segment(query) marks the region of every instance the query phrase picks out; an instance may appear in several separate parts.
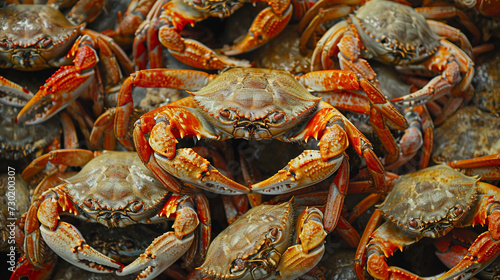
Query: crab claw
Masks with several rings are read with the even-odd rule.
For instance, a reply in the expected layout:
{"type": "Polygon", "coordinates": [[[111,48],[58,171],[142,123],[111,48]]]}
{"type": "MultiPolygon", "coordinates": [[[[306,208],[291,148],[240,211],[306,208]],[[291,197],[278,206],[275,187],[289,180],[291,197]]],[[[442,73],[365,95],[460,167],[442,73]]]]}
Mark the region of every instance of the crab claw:
{"type": "Polygon", "coordinates": [[[155,153],[155,158],[159,165],[168,173],[186,182],[215,193],[230,195],[240,194],[249,192],[249,188],[237,183],[221,174],[221,172],[211,165],[209,161],[200,156],[194,151],[191,149],[177,149],[175,157],[171,160],[166,157],[155,153]]]}
{"type": "Polygon", "coordinates": [[[16,107],[21,107],[25,105],[34,95],[26,89],[0,76],[0,92],[4,93],[0,97],[0,103],[16,107]]]}
{"type": "Polygon", "coordinates": [[[252,191],[265,194],[279,194],[288,192],[314,184],[323,180],[335,172],[340,166],[343,160],[343,156],[335,157],[323,162],[320,150],[306,150],[297,157],[291,160],[288,165],[279,171],[273,176],[265,180],[251,186],[252,191]]]}
{"type": "Polygon", "coordinates": [[[154,278],[162,272],[183,255],[190,247],[194,239],[194,234],[192,233],[180,239],[176,237],[174,232],[170,231],[155,239],[149,247],[145,251],[145,253],[140,255],[136,260],[117,272],[117,275],[122,276],[131,274],[142,270],[142,272],[138,275],[136,279],[148,280],[154,278]]]}
{"type": "Polygon", "coordinates": [[[63,66],[50,77],[44,86],[40,87],[39,91],[30,100],[19,113],[16,119],[16,122],[22,122],[28,124],[37,124],[45,121],[67,106],[73,101],[80,96],[83,91],[88,88],[93,79],[95,71],[91,70],[84,73],[77,73],[75,66],[63,66]]]}
{"type": "Polygon", "coordinates": [[[86,243],[78,229],[72,225],[68,223],[60,221],[56,230],[52,231],[46,226],[42,225],[40,228],[41,235],[48,246],[59,256],[75,266],[85,270],[97,273],[112,273],[116,270],[121,269],[124,265],[109,258],[91,247],[86,243]]]}

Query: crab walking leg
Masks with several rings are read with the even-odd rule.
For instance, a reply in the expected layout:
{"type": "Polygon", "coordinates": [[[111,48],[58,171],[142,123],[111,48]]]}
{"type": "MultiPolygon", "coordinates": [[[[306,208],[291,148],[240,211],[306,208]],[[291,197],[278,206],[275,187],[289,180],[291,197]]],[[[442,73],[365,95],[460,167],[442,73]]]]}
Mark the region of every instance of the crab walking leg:
{"type": "Polygon", "coordinates": [[[62,164],[72,166],[82,166],[84,165],[98,154],[87,150],[81,149],[62,149],[52,151],[34,160],[23,170],[22,175],[23,179],[28,180],[41,171],[46,167],[47,163],[58,164],[62,164]]]}
{"type": "MultiPolygon", "coordinates": [[[[303,55],[307,54],[307,44],[311,39],[318,26],[325,21],[337,19],[348,15],[353,12],[354,8],[353,6],[339,4],[333,7],[328,7],[321,9],[318,4],[326,2],[327,1],[318,1],[304,16],[299,23],[298,30],[301,35],[299,45],[299,49],[303,55]]],[[[325,34],[322,38],[323,42],[318,42],[315,49],[322,49],[322,47],[318,47],[325,43],[325,39],[330,37],[334,30],[334,28],[332,28],[327,31],[328,35],[325,34]]],[[[311,68],[313,68],[316,63],[312,63],[311,68]]],[[[314,59],[314,54],[312,61],[318,61],[314,59]]],[[[331,69],[329,68],[323,68],[326,69],[331,69]]],[[[346,21],[341,21],[344,23],[346,21]]]]}
{"type": "MultiPolygon", "coordinates": [[[[189,90],[193,91],[203,88],[208,82],[212,80],[214,76],[201,71],[176,70],[166,69],[149,69],[135,72],[122,83],[117,100],[116,112],[114,129],[116,138],[129,150],[133,150],[133,145],[128,141],[127,136],[129,133],[128,129],[134,106],[132,94],[133,87],[142,87],[146,88],[157,87],[164,87],[189,90]]],[[[162,110],[155,110],[156,113],[162,110]]]]}
{"type": "Polygon", "coordinates": [[[94,249],[88,245],[76,227],[68,223],[60,221],[56,229],[51,230],[43,224],[40,228],[41,235],[49,247],[61,257],[73,265],[85,270],[98,273],[112,273],[125,265],[113,260],[94,249]]]}
{"type": "Polygon", "coordinates": [[[121,276],[127,275],[143,270],[136,279],[148,280],[154,278],[188,251],[192,244],[194,239],[194,230],[199,226],[199,220],[191,202],[184,201],[180,203],[179,208],[176,212],[176,216],[173,227],[175,231],[170,231],[155,239],[145,251],[145,253],[140,255],[136,260],[116,273],[121,276]]]}
{"type": "Polygon", "coordinates": [[[463,170],[468,175],[480,175],[483,180],[500,180],[500,154],[494,154],[471,159],[453,161],[446,164],[454,168],[459,168],[463,170]]]}
{"type": "Polygon", "coordinates": [[[297,235],[297,244],[288,248],[282,255],[276,270],[276,275],[278,279],[295,279],[305,274],[320,261],[325,251],[324,240],[327,234],[322,224],[323,216],[320,210],[313,207],[304,209],[300,215],[297,222],[297,230],[301,233],[297,235]]]}
{"type": "Polygon", "coordinates": [[[474,62],[460,49],[446,40],[441,38],[438,52],[433,56],[422,64],[433,72],[441,73],[441,75],[435,77],[423,88],[415,92],[405,96],[392,99],[391,101],[397,104],[405,106],[413,106],[422,104],[440,97],[447,93],[452,92],[452,90],[458,83],[460,92],[455,94],[467,95],[470,88],[470,84],[474,75],[474,62]],[[464,76],[461,80],[460,76],[463,74],[464,76]],[[456,59],[450,60],[451,57],[456,59]]]}
{"type": "Polygon", "coordinates": [[[266,2],[269,6],[260,12],[254,20],[246,36],[239,40],[233,45],[221,49],[221,53],[228,55],[235,55],[250,51],[266,43],[280,33],[286,27],[292,16],[292,10],[291,0],[257,0],[252,3],[261,2],[266,2]]]}
{"type": "Polygon", "coordinates": [[[340,70],[324,70],[311,72],[296,77],[297,80],[307,89],[319,92],[344,91],[364,91],[370,102],[370,106],[392,121],[397,129],[403,129],[407,127],[407,122],[403,115],[391,104],[374,84],[365,78],[358,78],[356,72],[340,70]]]}

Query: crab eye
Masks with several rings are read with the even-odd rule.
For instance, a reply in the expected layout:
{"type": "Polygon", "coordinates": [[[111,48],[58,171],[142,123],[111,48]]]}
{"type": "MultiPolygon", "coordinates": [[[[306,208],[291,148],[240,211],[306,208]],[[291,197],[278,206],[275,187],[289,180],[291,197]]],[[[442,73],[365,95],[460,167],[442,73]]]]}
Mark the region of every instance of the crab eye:
{"type": "Polygon", "coordinates": [[[8,43],[7,39],[3,39],[1,40],[0,41],[0,47],[6,49],[10,48],[9,47],[9,41],[8,43]]]}
{"type": "Polygon", "coordinates": [[[450,210],[451,216],[452,218],[456,218],[460,216],[464,211],[462,207],[462,206],[459,205],[454,207],[450,210]]]}
{"type": "Polygon", "coordinates": [[[272,228],[267,232],[266,237],[268,239],[272,241],[270,242],[273,242],[279,239],[280,235],[281,235],[281,231],[280,230],[276,228],[272,228]]]}
{"type": "Polygon", "coordinates": [[[89,199],[84,200],[83,203],[85,206],[86,207],[90,210],[96,210],[97,208],[97,206],[92,199],[89,198],[89,199]]]}
{"type": "Polygon", "coordinates": [[[245,267],[245,264],[243,260],[239,258],[238,258],[234,260],[231,265],[230,272],[233,274],[243,271],[245,267]]]}
{"type": "Polygon", "coordinates": [[[285,117],[284,113],[280,112],[276,111],[278,112],[273,112],[270,114],[269,115],[269,121],[272,123],[276,123],[284,121],[284,117],[285,117]]]}
{"type": "Polygon", "coordinates": [[[46,47],[51,46],[53,42],[52,39],[48,38],[43,38],[45,39],[41,39],[39,42],[39,45],[42,47],[46,47]]]}
{"type": "Polygon", "coordinates": [[[418,219],[415,219],[413,218],[408,221],[408,225],[410,229],[418,229],[419,225],[420,224],[418,219]]]}
{"type": "Polygon", "coordinates": [[[138,212],[142,210],[143,208],[143,204],[139,202],[132,202],[134,203],[130,204],[129,209],[133,212],[138,212]]]}
{"type": "Polygon", "coordinates": [[[226,121],[230,122],[234,121],[234,119],[235,113],[232,111],[228,109],[223,109],[219,111],[219,117],[222,121],[226,121]]]}

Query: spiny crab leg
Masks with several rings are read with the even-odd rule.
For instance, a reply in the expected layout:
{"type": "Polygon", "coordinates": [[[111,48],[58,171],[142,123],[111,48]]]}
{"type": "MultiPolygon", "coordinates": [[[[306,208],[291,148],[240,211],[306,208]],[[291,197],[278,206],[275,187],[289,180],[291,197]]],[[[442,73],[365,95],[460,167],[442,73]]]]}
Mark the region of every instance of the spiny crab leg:
{"type": "Polygon", "coordinates": [[[10,81],[1,76],[0,77],[0,91],[4,93],[0,98],[0,103],[16,107],[21,107],[25,105],[34,95],[26,89],[22,87],[17,84],[10,81]]]}
{"type": "Polygon", "coordinates": [[[204,72],[198,71],[177,70],[159,69],[150,69],[146,71],[138,71],[134,73],[124,81],[121,88],[117,99],[117,103],[114,130],[117,140],[129,150],[133,150],[133,144],[129,142],[127,138],[130,119],[134,108],[134,104],[132,94],[133,87],[171,87],[179,89],[196,90],[200,89],[208,83],[214,77],[204,72]]]}
{"type": "MultiPolygon", "coordinates": [[[[145,253],[140,255],[136,260],[116,273],[121,276],[130,274],[143,270],[135,279],[149,280],[154,278],[188,251],[194,240],[194,232],[199,224],[199,220],[191,202],[184,201],[180,204],[178,209],[175,214],[176,216],[173,227],[175,231],[169,231],[155,239],[145,251],[145,253]]],[[[168,208],[169,205],[164,206],[168,208]]]]}
{"type": "Polygon", "coordinates": [[[268,194],[280,194],[292,191],[296,189],[309,186],[319,182],[333,174],[340,166],[342,162],[343,156],[336,157],[324,162],[321,158],[321,152],[318,150],[306,150],[298,156],[290,161],[285,167],[269,178],[252,185],[251,188],[253,192],[268,194]]]}
{"type": "Polygon", "coordinates": [[[124,265],[111,259],[89,246],[84,239],[79,231],[72,225],[68,223],[60,221],[56,229],[52,231],[47,227],[43,225],[40,228],[41,235],[49,247],[61,257],[73,265],[86,270],[98,273],[112,273],[116,270],[121,269],[124,265]]]}
{"type": "Polygon", "coordinates": [[[391,101],[398,105],[407,106],[413,106],[422,104],[442,96],[447,93],[451,92],[454,87],[458,84],[458,90],[462,95],[467,94],[470,88],[470,84],[474,75],[474,63],[462,50],[444,39],[441,39],[439,49],[437,53],[422,64],[432,71],[441,73],[442,74],[434,78],[423,88],[415,92],[405,96],[392,99],[391,101]],[[464,78],[460,78],[461,74],[463,74],[464,78]],[[451,61],[450,57],[455,58],[451,61]]]}
{"type": "Polygon", "coordinates": [[[90,36],[84,35],[77,40],[76,44],[81,45],[76,54],[75,61],[75,65],[63,66],[52,75],[29,102],[23,108],[19,113],[17,117],[17,122],[23,122],[27,124],[36,124],[44,121],[57,113],[79,97],[82,92],[87,89],[93,80],[95,72],[93,68],[98,61],[98,57],[94,48],[94,44],[90,36]]]}

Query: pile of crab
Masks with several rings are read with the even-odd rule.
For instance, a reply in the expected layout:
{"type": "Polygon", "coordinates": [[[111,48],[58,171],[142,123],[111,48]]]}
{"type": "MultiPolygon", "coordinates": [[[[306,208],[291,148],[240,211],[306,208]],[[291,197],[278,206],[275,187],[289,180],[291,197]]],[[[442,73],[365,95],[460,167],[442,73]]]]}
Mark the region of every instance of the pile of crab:
{"type": "Polygon", "coordinates": [[[500,91],[500,51],[500,1],[278,0],[160,0],[36,1],[8,0],[0,6],[0,123],[1,192],[0,207],[0,249],[6,256],[11,280],[78,279],[494,279],[500,278],[500,91]]]}

